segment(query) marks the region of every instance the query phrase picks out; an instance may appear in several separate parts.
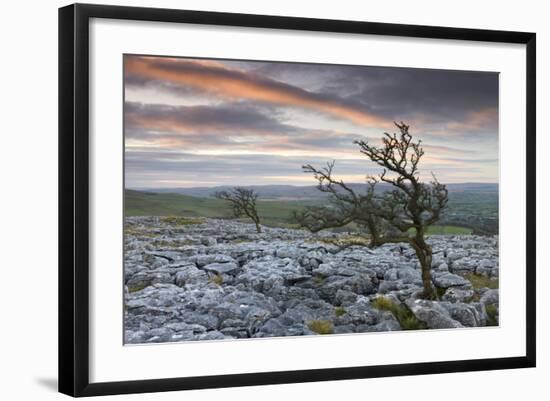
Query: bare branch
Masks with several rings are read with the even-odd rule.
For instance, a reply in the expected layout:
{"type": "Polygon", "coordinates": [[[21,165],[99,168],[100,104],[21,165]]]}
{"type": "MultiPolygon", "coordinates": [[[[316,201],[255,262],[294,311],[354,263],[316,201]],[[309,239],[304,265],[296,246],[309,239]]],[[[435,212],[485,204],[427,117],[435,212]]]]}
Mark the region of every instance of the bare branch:
{"type": "Polygon", "coordinates": [[[237,217],[241,217],[244,215],[250,218],[255,223],[258,234],[261,232],[260,220],[257,209],[256,202],[258,195],[253,189],[249,189],[242,187],[235,187],[228,191],[218,191],[213,195],[217,198],[229,202],[234,216],[237,217]]]}

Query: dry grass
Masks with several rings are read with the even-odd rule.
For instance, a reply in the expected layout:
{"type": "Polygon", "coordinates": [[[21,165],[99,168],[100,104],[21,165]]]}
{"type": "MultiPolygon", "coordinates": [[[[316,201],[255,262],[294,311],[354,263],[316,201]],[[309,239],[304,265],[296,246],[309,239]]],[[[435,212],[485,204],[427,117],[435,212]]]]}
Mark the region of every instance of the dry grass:
{"type": "Polygon", "coordinates": [[[217,274],[216,274],[209,277],[209,282],[215,284],[219,286],[222,285],[223,281],[223,277],[221,275],[217,274]]]}
{"type": "Polygon", "coordinates": [[[160,218],[161,222],[169,224],[176,226],[193,225],[199,224],[203,224],[205,220],[194,218],[196,219],[178,216],[165,216],[160,218]]]}
{"type": "Polygon", "coordinates": [[[499,282],[498,278],[487,278],[489,277],[471,273],[473,274],[467,274],[463,276],[470,281],[474,289],[486,288],[493,289],[499,289],[499,282]]]}
{"type": "Polygon", "coordinates": [[[131,293],[143,290],[145,288],[149,285],[146,284],[139,284],[141,285],[137,285],[129,287],[128,288],[129,293],[131,293]]]}
{"type": "Polygon", "coordinates": [[[309,329],[318,334],[333,334],[334,332],[334,327],[331,321],[327,320],[312,320],[307,323],[309,329]]]}
{"type": "Polygon", "coordinates": [[[357,246],[369,246],[370,242],[369,238],[361,236],[353,235],[348,235],[335,238],[322,238],[318,241],[325,243],[333,245],[340,247],[357,246]]]}
{"type": "Polygon", "coordinates": [[[339,317],[347,313],[344,307],[340,306],[337,306],[334,311],[336,316],[339,317]]]}

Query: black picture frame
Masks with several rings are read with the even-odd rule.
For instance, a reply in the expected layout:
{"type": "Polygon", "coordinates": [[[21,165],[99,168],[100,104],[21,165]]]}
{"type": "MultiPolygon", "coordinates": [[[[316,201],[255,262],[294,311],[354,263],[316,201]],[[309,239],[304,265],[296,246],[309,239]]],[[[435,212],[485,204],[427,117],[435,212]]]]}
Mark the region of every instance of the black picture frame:
{"type": "Polygon", "coordinates": [[[536,82],[536,34],[531,33],[380,23],[194,11],[98,5],[74,4],[59,9],[59,343],[59,391],[72,396],[88,396],[258,385],[411,375],[535,367],[536,362],[535,256],[536,232],[535,176],[536,82]],[[517,357],[387,365],[254,373],[93,383],[89,379],[89,220],[89,134],[88,97],[90,92],[88,75],[89,49],[89,23],[91,18],[150,21],[227,26],[394,36],[523,44],[526,48],[526,190],[526,318],[526,352],[524,356],[517,357]]]}

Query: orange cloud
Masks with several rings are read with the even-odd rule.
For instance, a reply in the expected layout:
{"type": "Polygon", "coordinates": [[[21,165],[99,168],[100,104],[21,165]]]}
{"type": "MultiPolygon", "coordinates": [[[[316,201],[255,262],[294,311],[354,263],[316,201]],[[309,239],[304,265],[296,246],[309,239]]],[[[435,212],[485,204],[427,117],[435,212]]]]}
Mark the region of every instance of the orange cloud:
{"type": "Polygon", "coordinates": [[[319,98],[316,94],[275,81],[262,78],[252,77],[236,70],[231,70],[216,62],[158,58],[150,57],[138,57],[130,56],[125,61],[125,73],[143,78],[165,81],[179,85],[189,86],[224,97],[232,99],[242,99],[286,106],[294,106],[328,114],[340,118],[348,120],[360,125],[386,125],[391,122],[376,115],[324,98],[319,98]]]}

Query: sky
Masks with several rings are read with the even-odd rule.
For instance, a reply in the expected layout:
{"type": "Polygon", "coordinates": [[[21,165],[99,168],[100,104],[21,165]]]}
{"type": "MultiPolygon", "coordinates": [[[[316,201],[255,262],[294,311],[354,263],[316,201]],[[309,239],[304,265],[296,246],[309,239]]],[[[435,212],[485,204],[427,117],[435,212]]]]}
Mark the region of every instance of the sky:
{"type": "Polygon", "coordinates": [[[315,185],[315,180],[300,169],[303,163],[321,167],[329,161],[335,160],[334,175],[348,182],[364,182],[366,175],[380,173],[381,169],[362,155],[353,141],[359,139],[378,145],[384,132],[396,132],[394,121],[404,121],[415,139],[421,139],[425,154],[420,164],[421,179],[430,179],[432,171],[442,183],[479,182],[498,182],[498,73],[361,66],[181,58],[125,55],[124,75],[125,184],[127,188],[208,187],[223,185],[315,185]]]}

